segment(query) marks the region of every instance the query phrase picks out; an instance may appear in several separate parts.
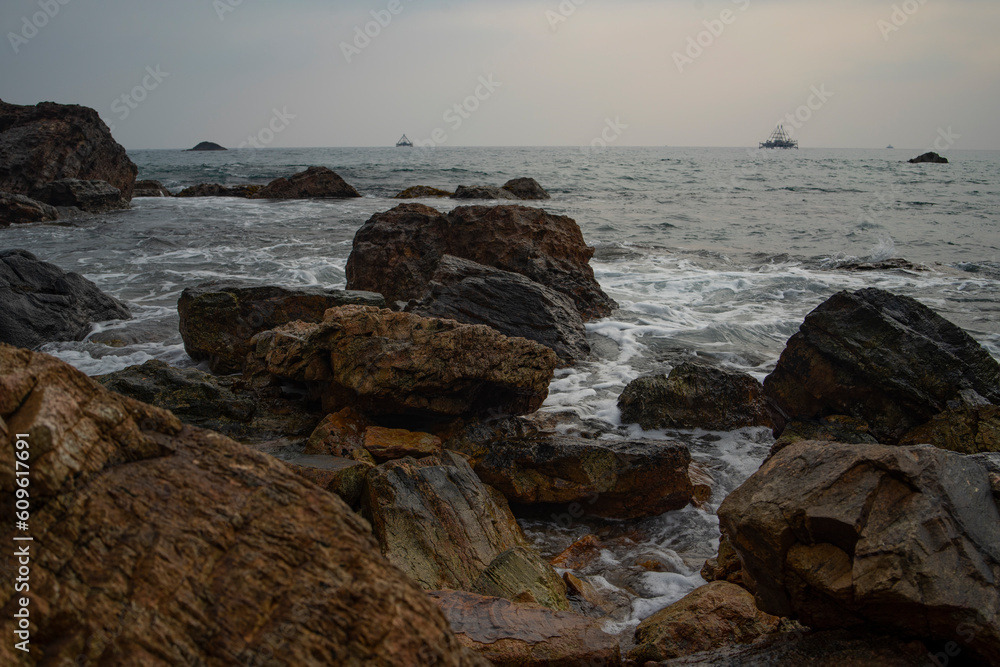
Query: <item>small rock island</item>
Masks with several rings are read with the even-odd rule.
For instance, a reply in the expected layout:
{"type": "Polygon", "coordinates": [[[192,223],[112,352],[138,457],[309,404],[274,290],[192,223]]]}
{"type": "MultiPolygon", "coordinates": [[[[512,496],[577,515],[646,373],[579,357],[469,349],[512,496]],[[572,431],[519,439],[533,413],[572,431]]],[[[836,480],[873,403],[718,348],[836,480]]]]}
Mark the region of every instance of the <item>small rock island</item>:
{"type": "Polygon", "coordinates": [[[220,145],[213,142],[203,141],[198,144],[193,148],[188,150],[193,151],[224,151],[228,149],[220,145]]]}

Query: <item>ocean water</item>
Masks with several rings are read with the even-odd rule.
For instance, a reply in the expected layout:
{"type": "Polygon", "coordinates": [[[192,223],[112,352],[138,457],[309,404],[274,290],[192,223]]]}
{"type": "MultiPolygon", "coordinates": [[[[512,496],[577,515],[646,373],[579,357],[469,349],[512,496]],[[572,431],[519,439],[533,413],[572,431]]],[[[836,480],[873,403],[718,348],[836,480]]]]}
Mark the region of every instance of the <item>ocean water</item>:
{"type": "MultiPolygon", "coordinates": [[[[316,164],[331,167],[365,195],[355,200],[265,202],[225,198],[135,199],[130,210],[62,223],[15,226],[0,230],[3,248],[26,248],[43,259],[82,274],[131,305],[135,320],[97,324],[94,333],[109,332],[124,344],[114,347],[92,341],[55,343],[42,348],[90,374],[106,373],[155,358],[180,366],[191,365],[177,331],[176,301],[184,288],[212,278],[238,278],[272,285],[343,287],[353,234],[368,217],[399,204],[390,196],[409,186],[501,185],[512,177],[533,176],[553,195],[551,201],[526,203],[575,218],[596,253],[592,265],[602,287],[622,306],[612,317],[587,324],[593,358],[557,373],[542,412],[560,430],[607,438],[630,437],[683,440],[715,489],[710,503],[624,526],[555,516],[522,521],[528,536],[549,556],[591,531],[607,538],[599,558],[579,572],[621,604],[606,629],[622,632],[702,583],[697,571],[717,547],[718,528],[714,512],[723,497],[756,470],[773,441],[768,430],[647,432],[621,423],[615,400],[628,381],[644,374],[664,372],[687,359],[700,358],[764,378],[807,313],[837,291],[872,286],[915,297],[965,329],[1000,360],[1000,152],[951,151],[949,165],[910,165],[904,161],[923,150],[793,150],[664,148],[617,148],[596,152],[572,148],[272,149],[219,152],[133,151],[140,178],[158,179],[174,191],[200,182],[263,183],[316,164]],[[661,562],[660,573],[635,565],[652,559],[661,562]]],[[[426,199],[426,204],[448,211],[460,202],[426,199]]]]}

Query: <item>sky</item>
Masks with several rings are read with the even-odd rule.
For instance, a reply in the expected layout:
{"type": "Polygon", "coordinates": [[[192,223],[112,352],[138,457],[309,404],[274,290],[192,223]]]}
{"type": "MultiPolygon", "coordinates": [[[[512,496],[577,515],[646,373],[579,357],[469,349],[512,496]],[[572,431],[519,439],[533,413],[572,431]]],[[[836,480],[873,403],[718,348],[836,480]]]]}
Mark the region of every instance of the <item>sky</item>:
{"type": "Polygon", "coordinates": [[[21,105],[47,101],[81,104],[96,109],[125,148],[188,148],[205,139],[232,148],[242,145],[285,147],[393,145],[402,133],[427,146],[756,146],[781,122],[803,148],[909,148],[1000,149],[1000,3],[995,0],[658,0],[512,0],[282,0],[4,0],[0,9],[0,99],[21,105]]]}

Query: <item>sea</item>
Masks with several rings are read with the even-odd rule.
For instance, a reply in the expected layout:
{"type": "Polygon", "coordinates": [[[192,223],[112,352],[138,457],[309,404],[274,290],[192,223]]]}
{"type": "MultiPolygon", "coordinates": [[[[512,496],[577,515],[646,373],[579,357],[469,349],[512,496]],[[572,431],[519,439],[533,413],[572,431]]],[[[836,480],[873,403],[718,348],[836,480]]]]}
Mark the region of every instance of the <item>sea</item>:
{"type": "MultiPolygon", "coordinates": [[[[601,287],[621,305],[612,316],[586,325],[593,357],[557,372],[539,418],[558,430],[601,439],[639,438],[683,441],[714,491],[709,502],[638,522],[597,521],[563,514],[520,519],[528,538],[548,557],[590,533],[602,539],[596,557],[574,572],[592,583],[613,609],[604,628],[627,639],[637,622],[704,583],[698,571],[718,547],[717,507],[723,498],[757,469],[774,441],[769,429],[650,431],[622,423],[615,401],[628,382],[642,375],[662,373],[693,358],[746,372],[763,381],[807,313],[838,291],[874,287],[914,297],[966,330],[1000,361],[1000,152],[952,150],[947,165],[906,163],[924,150],[763,150],[744,148],[625,147],[608,149],[436,147],[432,148],[360,148],[254,149],[213,152],[130,150],[141,179],[157,179],[174,192],[196,183],[261,184],[317,164],[333,169],[364,195],[352,200],[262,201],[226,198],[138,198],[129,210],[63,222],[0,228],[3,248],[26,248],[42,259],[80,273],[132,307],[133,321],[97,323],[91,336],[113,332],[119,347],[91,341],[50,343],[42,349],[94,376],[157,358],[179,367],[196,365],[185,353],[178,331],[177,300],[183,288],[212,279],[240,279],[263,285],[345,287],[345,268],[355,232],[370,217],[400,204],[391,197],[408,186],[501,185],[511,178],[533,176],[552,196],[551,200],[525,203],[574,218],[596,252],[591,263],[601,287]]],[[[432,199],[421,202],[443,211],[471,202],[432,199]]]]}

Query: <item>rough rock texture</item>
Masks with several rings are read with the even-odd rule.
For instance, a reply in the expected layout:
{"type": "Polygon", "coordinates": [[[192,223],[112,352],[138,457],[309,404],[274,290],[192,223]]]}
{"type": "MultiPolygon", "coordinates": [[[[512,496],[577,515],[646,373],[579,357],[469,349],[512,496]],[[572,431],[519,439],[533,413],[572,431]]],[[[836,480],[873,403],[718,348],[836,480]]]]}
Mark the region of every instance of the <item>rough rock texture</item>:
{"type": "Polygon", "coordinates": [[[114,210],[129,208],[129,201],[123,198],[120,190],[105,181],[98,180],[61,179],[46,184],[35,190],[33,196],[54,206],[62,208],[78,209],[90,213],[101,213],[114,210]]]}
{"type": "Polygon", "coordinates": [[[196,146],[188,150],[195,151],[223,151],[228,149],[216,143],[207,141],[202,141],[196,145],[196,146]]]}
{"type": "Polygon", "coordinates": [[[195,360],[208,360],[210,368],[216,373],[231,373],[240,371],[250,349],[249,341],[256,334],[294,321],[319,322],[327,309],[348,304],[383,306],[385,301],[378,294],[309,288],[290,289],[229,281],[205,282],[184,290],[178,300],[179,328],[187,353],[195,360]]]}
{"type": "Polygon", "coordinates": [[[369,471],[362,505],[384,554],[390,561],[427,590],[447,588],[477,592],[480,585],[493,593],[501,589],[520,599],[563,609],[568,607],[564,585],[538,555],[528,551],[519,553],[512,564],[509,549],[527,546],[524,536],[503,498],[479,480],[462,456],[445,450],[439,455],[418,460],[406,458],[383,464],[369,471]],[[547,569],[552,573],[548,581],[538,575],[547,569]],[[480,581],[487,569],[495,574],[480,581]]]}
{"type": "Polygon", "coordinates": [[[199,184],[182,189],[176,196],[179,197],[229,197],[234,195],[229,188],[220,184],[212,183],[206,184],[199,184]]]}
{"type": "Polygon", "coordinates": [[[785,447],[800,441],[821,441],[857,444],[877,444],[878,442],[869,432],[869,427],[866,421],[843,415],[828,415],[813,421],[793,421],[786,424],[781,436],[777,438],[772,446],[769,456],[772,456],[785,447]]]}
{"type": "Polygon", "coordinates": [[[173,197],[172,193],[160,182],[156,180],[143,180],[136,181],[133,192],[133,198],[140,197],[173,197]]]}
{"type": "Polygon", "coordinates": [[[396,429],[373,426],[369,426],[364,433],[364,447],[377,461],[383,461],[403,458],[409,456],[416,458],[437,454],[441,452],[441,440],[436,436],[426,433],[409,431],[404,429],[396,429]]]}
{"type": "Polygon", "coordinates": [[[548,192],[544,190],[536,180],[532,178],[518,178],[510,180],[501,187],[515,195],[518,199],[525,200],[546,200],[551,198],[548,192]]]}
{"type": "Polygon", "coordinates": [[[0,192],[0,227],[16,224],[57,220],[59,216],[58,211],[52,206],[43,202],[35,200],[23,195],[4,192],[0,192]]]}
{"type": "Polygon", "coordinates": [[[764,612],[793,617],[816,629],[864,627],[927,640],[955,641],[987,661],[1000,662],[1000,603],[996,583],[1000,578],[1000,515],[985,467],[969,457],[927,446],[920,447],[804,442],[783,448],[723,502],[717,514],[755,583],[758,605],[764,612]]]}
{"type": "Polygon", "coordinates": [[[761,383],[748,374],[687,362],[672,369],[670,374],[638,378],[630,383],[619,397],[618,405],[623,423],[636,423],[646,430],[669,428],[697,428],[725,431],[751,426],[770,426],[771,422],[764,399],[761,383]]]}
{"type": "Polygon", "coordinates": [[[973,454],[989,452],[1000,452],[1000,406],[989,405],[977,407],[948,410],[935,416],[927,423],[914,429],[902,437],[899,444],[904,445],[931,444],[937,447],[965,454],[973,454]]]}
{"type": "Polygon", "coordinates": [[[469,324],[485,324],[508,336],[521,337],[536,341],[553,349],[563,362],[571,364],[588,356],[590,351],[582,318],[569,298],[519,274],[501,270],[449,255],[444,255],[432,277],[423,300],[407,307],[407,311],[425,316],[452,319],[469,324]]]}
{"type": "Polygon", "coordinates": [[[459,452],[468,459],[473,467],[492,449],[494,443],[504,440],[526,438],[536,435],[538,431],[529,421],[521,417],[503,417],[495,419],[461,419],[453,420],[432,431],[442,439],[442,448],[459,452]]]}
{"type": "Polygon", "coordinates": [[[712,651],[699,653],[658,663],[660,667],[698,666],[703,667],[766,667],[808,665],[812,667],[913,667],[933,664],[928,659],[932,653],[921,641],[910,641],[856,631],[835,630],[815,633],[793,632],[774,635],[749,645],[736,645],[712,651]]]}
{"type": "Polygon", "coordinates": [[[374,464],[334,456],[316,455],[296,455],[284,461],[293,471],[321,488],[336,494],[346,503],[354,509],[359,507],[368,471],[374,464]]]}
{"type": "Polygon", "coordinates": [[[910,163],[934,163],[945,164],[949,163],[948,159],[935,152],[929,152],[907,161],[910,163]]]}
{"type": "Polygon", "coordinates": [[[361,197],[357,190],[348,184],[337,174],[328,168],[317,166],[311,166],[304,171],[295,174],[288,178],[277,178],[252,196],[256,199],[350,198],[361,197]]]}
{"type": "Polygon", "coordinates": [[[483,595],[499,597],[517,602],[536,604],[555,610],[568,610],[570,606],[567,597],[567,588],[561,577],[531,548],[524,546],[515,546],[498,555],[480,575],[472,586],[472,590],[483,595]]]}
{"type": "Polygon", "coordinates": [[[331,455],[355,460],[375,462],[364,446],[365,429],[370,425],[365,417],[352,408],[348,407],[337,412],[326,415],[310,435],[304,451],[306,455],[331,455]]]}
{"type": "Polygon", "coordinates": [[[481,479],[501,492],[511,503],[524,505],[573,503],[579,505],[580,513],[623,519],[632,519],[656,515],[686,506],[691,500],[693,489],[688,473],[690,453],[684,444],[659,441],[601,441],[569,436],[551,436],[525,440],[492,442],[489,452],[476,464],[475,470],[481,479]]]}
{"type": "Polygon", "coordinates": [[[627,656],[643,665],[645,661],[659,661],[717,648],[731,644],[749,644],[761,636],[777,630],[780,619],[756,609],[752,595],[741,587],[726,582],[716,581],[695,589],[680,600],[645,619],[635,631],[636,646],[627,656]]]}
{"type": "Polygon", "coordinates": [[[753,593],[755,589],[752,578],[746,572],[739,554],[733,547],[727,535],[723,533],[720,537],[719,547],[717,556],[707,559],[701,570],[701,576],[708,582],[725,581],[739,586],[753,593]]]}
{"type": "Polygon", "coordinates": [[[837,293],[810,313],[796,334],[790,338],[773,372],[764,380],[764,390],[773,416],[775,436],[780,435],[788,421],[814,419],[833,414],[852,416],[867,421],[872,435],[880,442],[894,445],[902,435],[950,407],[974,406],[986,403],[1000,404],[1000,367],[987,351],[962,330],[913,299],[872,288],[837,293]]]}
{"type": "Polygon", "coordinates": [[[451,197],[454,193],[439,189],[427,186],[413,186],[405,189],[393,197],[396,199],[437,198],[442,198],[451,197]]]}
{"type": "Polygon", "coordinates": [[[474,199],[491,200],[517,200],[518,196],[506,189],[495,186],[465,186],[459,185],[452,197],[454,199],[461,199],[470,200],[474,199]]]}
{"type": "Polygon", "coordinates": [[[449,417],[526,414],[535,411],[545,399],[556,364],[555,354],[544,346],[519,338],[508,338],[489,328],[363,306],[345,306],[328,310],[320,324],[293,323],[258,335],[253,339],[255,348],[248,359],[247,375],[257,384],[282,379],[313,383],[328,411],[351,405],[369,415],[404,415],[426,417],[449,417]]]}
{"type": "Polygon", "coordinates": [[[53,181],[64,179],[101,180],[109,183],[120,191],[122,199],[127,203],[131,198],[138,167],[128,158],[124,148],[116,142],[96,111],[87,107],[46,102],[33,106],[14,105],[0,101],[0,190],[29,196],[36,199],[35,191],[53,181]]]}
{"type": "MultiPolygon", "coordinates": [[[[122,664],[227,666],[236,664],[307,665],[483,664],[459,645],[442,614],[424,592],[379,556],[366,524],[334,495],[298,478],[283,463],[242,446],[218,434],[181,424],[172,414],[104,390],[81,373],[50,356],[0,344],[0,466],[14,470],[15,434],[27,434],[30,480],[31,653],[27,657],[8,640],[0,644],[0,663],[10,665],[122,664]]],[[[14,638],[15,587],[0,587],[0,633],[14,638]]],[[[0,512],[14,517],[14,476],[0,479],[0,512]]],[[[5,544],[13,545],[14,525],[10,520],[0,534],[5,544]]]]}
{"type": "Polygon", "coordinates": [[[126,304],[105,294],[93,283],[77,273],[65,272],[55,265],[40,260],[26,250],[0,250],[0,342],[22,347],[33,348],[46,342],[68,340],[82,340],[90,331],[92,322],[132,318],[126,304]]]}
{"type": "Polygon", "coordinates": [[[514,604],[507,600],[456,591],[434,591],[429,596],[444,613],[461,643],[478,653],[493,665],[515,667],[572,667],[587,666],[616,667],[622,663],[616,637],[602,632],[600,621],[566,611],[556,611],[514,604]]]}
{"type": "Polygon", "coordinates": [[[473,206],[458,207],[446,215],[422,204],[403,204],[389,211],[372,216],[357,232],[346,269],[349,289],[362,289],[382,293],[389,303],[422,298],[442,256],[447,254],[519,274],[569,297],[586,321],[609,315],[618,305],[600,289],[589,263],[595,249],[586,245],[579,227],[571,218],[549,214],[540,209],[512,205],[495,207],[473,206]]]}

